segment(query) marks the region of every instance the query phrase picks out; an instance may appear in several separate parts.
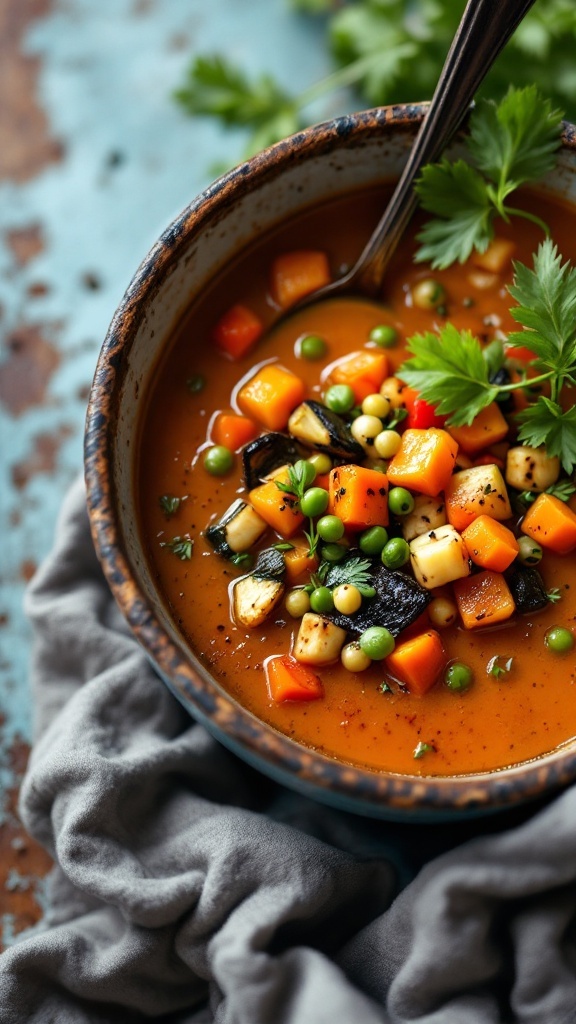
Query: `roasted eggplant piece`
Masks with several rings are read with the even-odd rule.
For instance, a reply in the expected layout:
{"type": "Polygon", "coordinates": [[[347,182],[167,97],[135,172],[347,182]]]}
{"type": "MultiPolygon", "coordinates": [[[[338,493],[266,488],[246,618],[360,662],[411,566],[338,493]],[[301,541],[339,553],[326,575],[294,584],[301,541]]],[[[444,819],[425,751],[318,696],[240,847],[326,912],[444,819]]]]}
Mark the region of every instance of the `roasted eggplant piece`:
{"type": "Polygon", "coordinates": [[[291,413],[288,425],[289,433],[307,447],[326,453],[339,460],[350,460],[354,462],[363,462],[366,454],[363,448],[352,436],[347,426],[340,416],[315,400],[306,400],[291,413]]]}
{"type": "Polygon", "coordinates": [[[285,590],[284,578],[285,570],[284,558],[280,552],[272,548],[260,552],[252,573],[239,579],[233,588],[233,610],[235,620],[242,625],[251,628],[261,625],[274,609],[282,598],[285,590]]]}
{"type": "MultiPolygon", "coordinates": [[[[370,570],[368,583],[376,592],[374,597],[364,599],[358,612],[350,616],[337,612],[330,613],[328,617],[337,625],[356,637],[373,625],[385,626],[394,636],[398,635],[418,618],[425,610],[432,598],[431,594],[415,580],[401,572],[390,570],[383,566],[375,564],[370,570]]],[[[334,581],[328,573],[325,583],[330,586],[334,581]]],[[[337,568],[341,570],[345,563],[339,563],[337,568]]]]}
{"type": "Polygon", "coordinates": [[[293,439],[286,434],[278,432],[271,432],[260,436],[244,447],[242,454],[244,476],[247,488],[251,490],[259,485],[262,480],[281,466],[294,463],[303,456],[302,450],[293,439]]]}
{"type": "Polygon", "coordinates": [[[237,499],[216,523],[211,524],[206,530],[205,535],[218,554],[230,558],[235,554],[247,551],[264,533],[269,526],[252,507],[241,499],[237,499]]]}
{"type": "Polygon", "coordinates": [[[544,584],[539,572],[533,568],[528,567],[524,568],[515,568],[506,574],[506,579],[518,611],[523,614],[536,612],[547,606],[548,599],[544,584]]]}

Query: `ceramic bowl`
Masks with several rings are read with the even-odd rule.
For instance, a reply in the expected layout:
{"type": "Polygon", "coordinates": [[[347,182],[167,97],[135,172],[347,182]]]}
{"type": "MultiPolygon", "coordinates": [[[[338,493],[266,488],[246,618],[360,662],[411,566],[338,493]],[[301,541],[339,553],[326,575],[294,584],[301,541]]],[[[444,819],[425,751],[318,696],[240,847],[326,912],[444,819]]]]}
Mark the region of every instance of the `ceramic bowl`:
{"type": "MultiPolygon", "coordinates": [[[[109,584],[127,621],[164,680],[188,711],[234,753],[283,784],[343,809],[377,817],[426,821],[465,817],[500,810],[554,790],[576,777],[576,743],[531,762],[493,773],[437,778],[380,773],[346,765],[303,747],[263,723],[232,699],[184,644],[157,591],[144,555],[134,508],[134,455],[136,428],[147,383],[163,347],[192,299],[224,264],[257,235],[318,200],[398,177],[424,112],[422,106],[397,106],[346,116],[309,129],[273,147],[220,178],[186,208],[158,240],[137,271],[115,315],[101,351],[91,395],[87,423],[85,459],[89,511],[95,545],[109,584]]],[[[557,170],[548,178],[545,188],[576,201],[576,134],[567,126],[557,170]]]]}

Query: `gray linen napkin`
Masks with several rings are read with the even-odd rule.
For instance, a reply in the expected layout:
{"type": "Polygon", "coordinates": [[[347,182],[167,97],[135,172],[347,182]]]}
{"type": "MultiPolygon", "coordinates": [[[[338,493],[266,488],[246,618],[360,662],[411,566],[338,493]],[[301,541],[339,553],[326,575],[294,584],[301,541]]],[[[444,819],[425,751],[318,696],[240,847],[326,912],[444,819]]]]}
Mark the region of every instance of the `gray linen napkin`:
{"type": "Polygon", "coordinates": [[[407,1021],[423,1024],[565,1024],[576,1020],[576,790],[570,790],[545,807],[460,826],[411,826],[369,821],[323,807],[277,786],[237,760],[192,721],[165,688],[126,629],[102,577],[90,541],[80,481],[65,501],[53,554],[36,577],[27,598],[35,634],[33,680],[39,733],[21,796],[25,825],[55,857],[50,913],[44,925],[0,957],[0,1024],[129,1024],[151,1019],[172,1024],[400,1024],[407,1021]]]}

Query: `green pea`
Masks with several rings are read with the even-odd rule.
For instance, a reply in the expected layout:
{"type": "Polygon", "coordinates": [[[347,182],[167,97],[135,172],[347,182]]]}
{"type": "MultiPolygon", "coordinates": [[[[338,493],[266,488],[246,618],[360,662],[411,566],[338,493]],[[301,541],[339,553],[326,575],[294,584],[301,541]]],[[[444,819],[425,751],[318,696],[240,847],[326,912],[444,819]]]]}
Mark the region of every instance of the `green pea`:
{"type": "Polygon", "coordinates": [[[310,606],[313,611],[319,614],[329,613],[333,610],[334,604],[332,593],[328,587],[318,587],[310,594],[310,606]]]}
{"type": "Polygon", "coordinates": [[[471,668],[464,663],[458,662],[454,662],[446,668],[444,679],[447,687],[454,692],[464,692],[469,688],[473,680],[473,674],[471,668]]]}
{"type": "Polygon", "coordinates": [[[328,492],[322,488],[318,487],[310,487],[304,494],[300,500],[300,509],[303,514],[311,518],[323,515],[326,511],[328,505],[329,497],[328,492]]]}
{"type": "Polygon", "coordinates": [[[541,560],[543,555],[543,551],[540,545],[527,536],[523,536],[518,539],[519,550],[517,558],[523,564],[529,566],[538,564],[541,560]]]}
{"type": "Polygon", "coordinates": [[[317,532],[321,539],[327,542],[331,543],[339,541],[343,537],[345,530],[344,523],[337,516],[331,515],[327,515],[319,519],[316,525],[317,532]]]}
{"type": "Polygon", "coordinates": [[[415,284],[412,290],[412,298],[414,305],[418,308],[425,310],[431,310],[436,308],[443,303],[446,297],[445,291],[442,285],[437,281],[433,279],[422,279],[415,284]]]}
{"type": "Polygon", "coordinates": [[[380,626],[373,626],[364,631],[359,638],[358,642],[361,650],[373,660],[381,660],[386,657],[394,650],[395,644],[394,638],[387,628],[380,626]]]}
{"type": "Polygon", "coordinates": [[[232,468],[234,460],[233,454],[226,446],[217,445],[208,449],[203,458],[203,463],[204,467],[211,475],[218,476],[226,475],[232,468]]]}
{"type": "Polygon", "coordinates": [[[398,332],[391,326],[382,324],[376,326],[370,331],[369,340],[380,347],[385,348],[390,348],[396,346],[398,339],[398,332]]]}
{"type": "Polygon", "coordinates": [[[388,506],[391,513],[398,516],[407,515],[413,511],[415,502],[413,497],[408,490],[402,487],[395,487],[390,490],[388,497],[388,506]]]}
{"type": "Polygon", "coordinates": [[[347,413],[354,407],[355,401],[354,393],[350,385],[340,384],[329,387],[325,395],[324,400],[326,405],[330,410],[339,414],[347,413]]]}
{"type": "Polygon", "coordinates": [[[341,545],[334,543],[326,544],[322,547],[321,553],[323,560],[330,562],[339,562],[343,560],[346,554],[348,549],[341,545]]]}
{"type": "Polygon", "coordinates": [[[365,554],[372,556],[380,555],[384,547],[388,541],[388,534],[385,528],[380,526],[375,526],[364,531],[360,536],[358,542],[360,550],[365,554]]]}
{"type": "Polygon", "coordinates": [[[317,335],[311,334],[300,339],[298,346],[298,353],[300,357],[310,361],[314,361],[323,358],[327,351],[327,343],[323,338],[317,335]]]}
{"type": "Polygon", "coordinates": [[[569,652],[573,649],[575,642],[573,633],[567,628],[559,626],[554,626],[549,629],[545,635],[544,641],[547,647],[556,654],[564,654],[569,652]]]}
{"type": "Polygon", "coordinates": [[[410,549],[408,543],[402,538],[396,537],[389,540],[381,552],[381,560],[384,566],[390,569],[397,569],[404,565],[408,562],[410,555],[410,549]]]}

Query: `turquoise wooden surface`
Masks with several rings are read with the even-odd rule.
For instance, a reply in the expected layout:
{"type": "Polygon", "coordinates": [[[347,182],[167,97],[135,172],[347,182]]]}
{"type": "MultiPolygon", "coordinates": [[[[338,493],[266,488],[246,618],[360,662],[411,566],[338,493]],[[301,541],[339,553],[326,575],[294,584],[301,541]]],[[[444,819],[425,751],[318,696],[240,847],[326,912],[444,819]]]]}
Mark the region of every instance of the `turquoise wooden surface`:
{"type": "MultiPolygon", "coordinates": [[[[14,814],[16,794],[33,730],[33,709],[29,686],[30,631],[21,607],[26,582],[49,550],[62,495],[81,469],[83,428],[87,395],[101,341],[116,305],[141,258],[170,219],[211,181],[213,165],[231,166],[240,159],[245,139],[241,131],[225,130],[212,121],[187,117],[170,98],[193,54],[222,52],[253,74],[272,71],[288,89],[298,91],[328,71],[328,58],[322,42],[322,22],[296,14],[285,0],[3,0],[0,15],[6,27],[0,47],[13,72],[0,164],[0,453],[0,781],[1,925],[6,943],[39,914],[43,900],[42,876],[48,862],[30,849],[14,814]]],[[[336,110],[319,107],[310,114],[320,119],[336,110]]]]}

